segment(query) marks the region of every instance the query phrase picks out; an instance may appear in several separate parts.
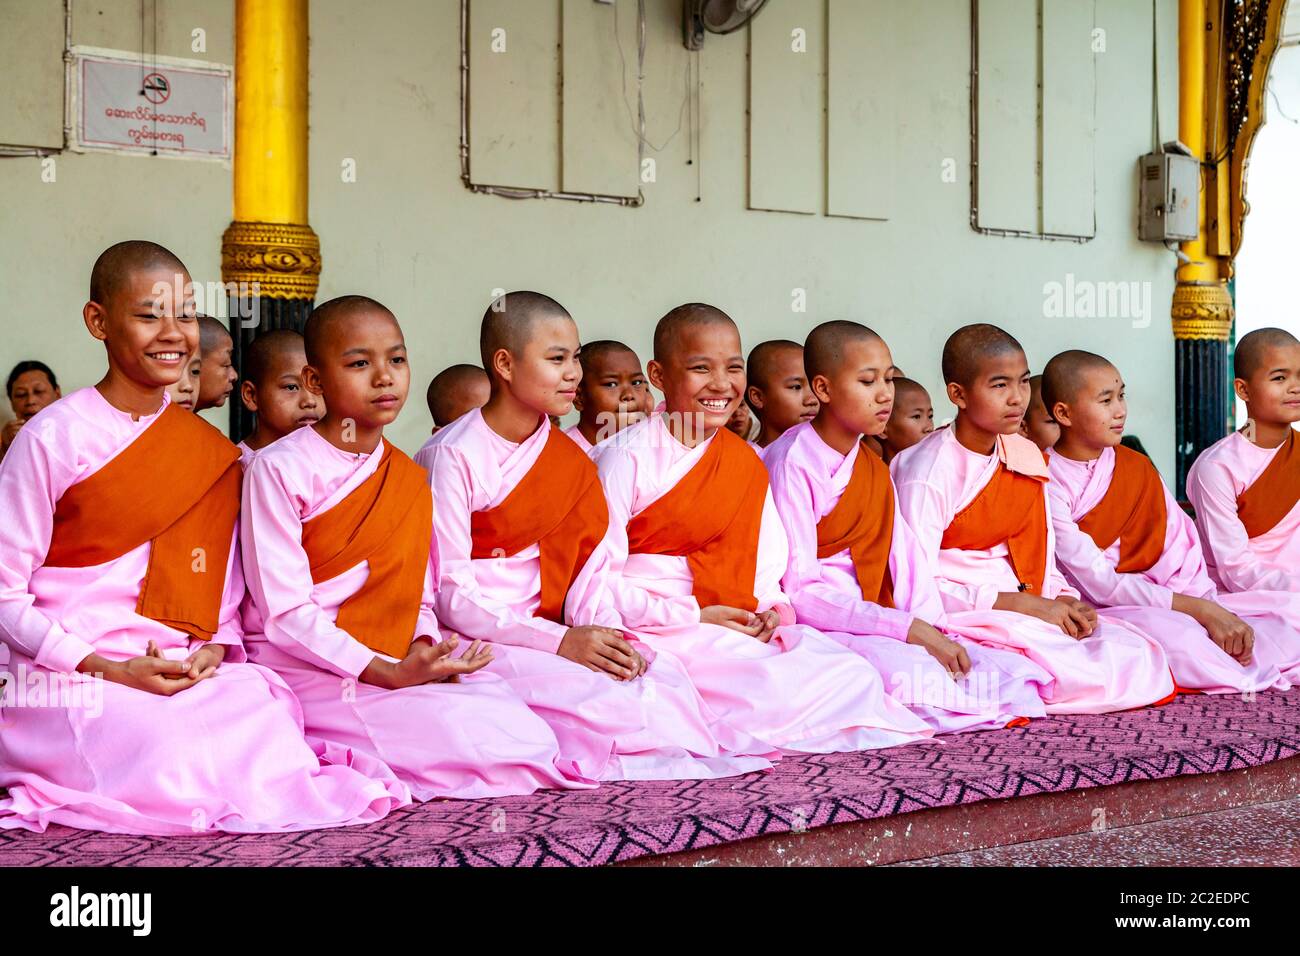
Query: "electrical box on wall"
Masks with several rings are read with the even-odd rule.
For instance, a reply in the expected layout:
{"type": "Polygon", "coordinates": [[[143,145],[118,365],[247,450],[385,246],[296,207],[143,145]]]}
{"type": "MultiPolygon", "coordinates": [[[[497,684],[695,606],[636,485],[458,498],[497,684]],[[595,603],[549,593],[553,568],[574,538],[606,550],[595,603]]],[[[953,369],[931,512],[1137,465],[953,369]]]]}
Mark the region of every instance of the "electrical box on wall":
{"type": "Polygon", "coordinates": [[[1163,242],[1195,239],[1199,233],[1198,214],[1198,199],[1200,184],[1199,162],[1179,143],[1168,143],[1160,150],[1140,157],[1139,236],[1141,240],[1163,242]]]}

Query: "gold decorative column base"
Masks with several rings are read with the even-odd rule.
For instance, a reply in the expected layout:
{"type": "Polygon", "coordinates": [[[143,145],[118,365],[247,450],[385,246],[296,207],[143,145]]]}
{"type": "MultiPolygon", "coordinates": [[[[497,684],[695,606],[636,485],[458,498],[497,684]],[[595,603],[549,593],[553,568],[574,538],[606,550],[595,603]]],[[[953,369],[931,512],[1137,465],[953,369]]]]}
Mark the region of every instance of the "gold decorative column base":
{"type": "Polygon", "coordinates": [[[234,282],[245,290],[258,283],[257,296],[261,298],[314,300],[321,270],[320,240],[309,226],[295,224],[234,221],[225,232],[222,241],[222,278],[225,283],[234,282]]]}
{"type": "Polygon", "coordinates": [[[1226,342],[1230,339],[1234,316],[1233,303],[1225,283],[1180,283],[1176,285],[1172,299],[1171,314],[1174,337],[1179,340],[1210,340],[1226,342]]]}
{"type": "MultiPolygon", "coordinates": [[[[308,225],[235,220],[224,232],[222,244],[222,277],[227,289],[231,333],[234,340],[234,361],[241,374],[245,367],[244,358],[257,334],[278,329],[302,331],[313,306],[322,265],[318,237],[308,225]]],[[[239,400],[231,402],[230,439],[237,440],[248,435],[254,426],[253,417],[239,400]]]]}

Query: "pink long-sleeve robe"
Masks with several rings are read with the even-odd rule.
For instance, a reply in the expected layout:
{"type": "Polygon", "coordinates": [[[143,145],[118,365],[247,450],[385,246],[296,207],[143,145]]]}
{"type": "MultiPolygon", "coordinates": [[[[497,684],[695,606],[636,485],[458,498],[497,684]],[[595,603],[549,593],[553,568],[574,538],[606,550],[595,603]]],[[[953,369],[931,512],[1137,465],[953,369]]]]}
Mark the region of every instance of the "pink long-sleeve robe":
{"type": "Polygon", "coordinates": [[[1289,687],[1300,674],[1300,635],[1291,622],[1300,623],[1300,594],[1270,590],[1220,595],[1209,577],[1195,527],[1164,486],[1166,516],[1162,555],[1147,572],[1119,573],[1120,547],[1118,540],[1103,552],[1078,523],[1105,497],[1115,472],[1116,451],[1109,447],[1094,461],[1076,461],[1052,452],[1048,461],[1052,479],[1049,488],[1059,567],[1088,602],[1108,609],[1107,616],[1124,620],[1158,640],[1164,648],[1178,686],[1217,694],[1289,687]],[[1171,610],[1174,593],[1214,601],[1245,620],[1256,632],[1252,664],[1243,667],[1210,640],[1204,628],[1189,616],[1171,610]]]}
{"type": "Polygon", "coordinates": [[[789,540],[789,557],[781,588],[791,599],[798,621],[816,628],[864,657],[881,673],[891,694],[925,719],[939,733],[1004,727],[1017,718],[1042,716],[1046,712],[1041,698],[1052,681],[1050,674],[1025,656],[981,645],[963,635],[960,622],[947,618],[925,558],[895,503],[889,567],[895,607],[889,608],[863,599],[849,548],[825,558],[818,558],[818,522],[836,507],[848,486],[859,455],[870,454],[857,442],[849,455],[841,455],[824,442],[808,422],[794,426],[768,446],[763,460],[770,474],[772,496],[789,540]],[[939,628],[966,649],[973,668],[963,680],[953,681],[940,663],[922,647],[906,643],[909,629],[916,617],[939,628]]]}
{"type": "MultiPolygon", "coordinates": [[[[0,718],[0,784],[10,791],[0,802],[0,827],[44,830],[49,823],[120,833],[174,834],[314,829],[376,820],[409,801],[408,791],[379,760],[346,748],[305,742],[301,709],[286,684],[271,671],[246,661],[237,610],[244,591],[238,547],[231,547],[215,641],[227,654],[213,676],[167,698],[75,671],[92,652],[116,661],[144,656],[151,639],[168,659],[183,659],[204,645],[185,633],[134,613],[152,547],[150,541],[102,565],[78,568],[45,567],[56,505],[67,489],[101,469],[149,428],[163,411],[136,419],[109,404],[95,388],[84,388],[51,405],[22,430],[0,466],[0,500],[6,501],[6,520],[0,524],[0,646],[10,680],[0,718]],[[61,685],[65,696],[40,702],[31,693],[61,685]]],[[[158,481],[168,481],[166,462],[158,462],[158,481]]]]}
{"type": "MultiPolygon", "coordinates": [[[[262,618],[246,585],[239,607],[239,617],[242,634],[252,633],[260,635],[263,631],[262,618]]],[[[258,452],[250,448],[245,441],[240,441],[236,446],[240,453],[240,461],[241,467],[246,474],[249,464],[258,452]]]]}
{"type": "MultiPolygon", "coordinates": [[[[301,700],[309,736],[373,753],[387,763],[420,800],[442,797],[472,798],[531,793],[542,788],[591,785],[591,781],[561,756],[555,734],[513,691],[495,663],[454,683],[430,683],[391,690],[360,681],[359,676],[378,654],[335,624],[340,605],[362,587],[370,571],[365,561],[335,577],[314,584],[302,538],[302,526],[341,501],[374,473],[382,457],[383,444],[368,454],[347,454],[321,437],[313,427],[301,428],[261,450],[251,462],[244,480],[242,539],[249,587],[263,631],[257,634],[247,620],[249,656],[279,672],[301,700]]],[[[443,640],[434,612],[434,573],[432,562],[426,573],[416,634],[443,640]]]]}
{"type": "Polygon", "coordinates": [[[564,430],[564,434],[571,438],[584,452],[590,456],[594,447],[593,443],[588,440],[576,424],[564,430]]]}
{"type": "Polygon", "coordinates": [[[755,593],[760,611],[777,609],[783,623],[767,643],[725,627],[701,622],[701,609],[693,593],[693,580],[686,556],[628,554],[627,522],[673,489],[701,459],[714,437],[690,449],[673,437],[659,413],[596,446],[596,460],[611,512],[612,600],[625,623],[653,648],[669,651],[681,660],[706,701],[723,719],[774,746],[793,752],[840,752],[872,749],[918,741],[934,734],[924,721],[886,693],[884,679],[869,662],[811,627],[796,623],[793,608],[779,585],[787,563],[787,540],[770,493],[766,495],[760,529],[755,593]]]}
{"type": "MultiPolygon", "coordinates": [[[[998,470],[1000,454],[980,455],[962,447],[951,428],[942,428],[895,457],[891,463],[900,509],[935,573],[941,599],[949,616],[963,611],[962,625],[982,627],[979,643],[1021,652],[1042,666],[1056,679],[1045,701],[1048,713],[1100,713],[1142,706],[1166,699],[1175,690],[1167,659],[1159,643],[1133,626],[1100,612],[1092,635],[1076,641],[1055,625],[1027,615],[993,609],[999,594],[1017,592],[1020,582],[1012,566],[1005,542],[987,550],[942,549],[942,536],[955,517],[978,496],[998,470]]],[[[1047,564],[1042,596],[1051,600],[1061,595],[1078,597],[1057,569],[1047,494],[1041,499],[1047,522],[1047,564]]],[[[1013,434],[1002,438],[1016,452],[1034,445],[1013,434]]]]}
{"type": "Polygon", "coordinates": [[[569,626],[596,625],[624,629],[607,596],[609,557],[606,545],[598,546],[579,573],[565,599],[565,625],[533,615],[541,600],[540,548],[536,543],[511,556],[471,559],[471,514],[499,505],[529,473],[549,438],[550,428],[543,417],[531,437],[516,445],[493,432],[477,408],[440,431],[429,445],[428,466],[435,502],[435,539],[440,573],[437,606],[439,619],[461,635],[492,641],[497,660],[493,667],[554,727],[564,753],[596,779],[664,779],[717,777],[770,768],[771,748],[718,720],[698,694],[682,666],[671,654],[658,654],[633,638],[633,644],[650,663],[645,675],[622,683],[555,653],[569,626]]]}
{"type": "Polygon", "coordinates": [[[1237,500],[1263,473],[1281,448],[1269,449],[1258,446],[1236,431],[1206,449],[1195,461],[1187,476],[1187,495],[1196,512],[1196,522],[1210,576],[1224,592],[1243,592],[1257,590],[1300,592],[1300,503],[1269,532],[1250,539],[1238,515],[1237,500]]]}

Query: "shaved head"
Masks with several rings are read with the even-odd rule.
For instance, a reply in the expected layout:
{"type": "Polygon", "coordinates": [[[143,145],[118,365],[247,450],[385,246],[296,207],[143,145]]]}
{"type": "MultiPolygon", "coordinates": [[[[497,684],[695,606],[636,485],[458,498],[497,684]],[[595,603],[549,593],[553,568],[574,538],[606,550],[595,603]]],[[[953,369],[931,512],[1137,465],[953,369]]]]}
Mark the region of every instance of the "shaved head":
{"type": "Polygon", "coordinates": [[[896,404],[900,404],[904,401],[919,398],[929,399],[928,391],[919,383],[912,379],[901,376],[897,376],[892,380],[895,387],[895,398],[896,404]]]}
{"type": "Polygon", "coordinates": [[[1234,354],[1234,378],[1248,380],[1263,367],[1268,352],[1273,349],[1282,349],[1300,346],[1300,341],[1291,333],[1279,328],[1264,328],[1249,333],[1237,343],[1234,354]]]}
{"type": "Polygon", "coordinates": [[[219,319],[205,315],[197,315],[199,332],[200,352],[205,354],[216,348],[219,348],[225,339],[234,342],[228,329],[219,319]]]}
{"type": "Polygon", "coordinates": [[[329,300],[313,309],[305,324],[303,334],[305,351],[309,365],[318,366],[324,357],[322,351],[327,338],[335,329],[344,325],[351,319],[365,312],[373,311],[385,314],[397,325],[396,319],[392,312],[376,300],[362,295],[346,295],[329,300]]]}
{"type": "Polygon", "coordinates": [[[426,396],[430,413],[436,426],[444,427],[467,412],[486,403],[490,389],[490,380],[483,368],[470,364],[455,364],[439,372],[430,383],[426,396]]]}
{"type": "Polygon", "coordinates": [[[188,275],[188,271],[180,259],[164,247],[156,243],[143,240],[130,240],[114,244],[100,254],[92,268],[89,295],[90,300],[103,305],[125,285],[132,273],[157,269],[166,269],[176,273],[188,275]]]}
{"type": "Polygon", "coordinates": [[[597,340],[580,345],[579,358],[585,375],[589,375],[593,367],[605,356],[616,354],[629,355],[637,359],[636,353],[628,346],[623,343],[613,340],[597,340]]]}
{"type": "Polygon", "coordinates": [[[1024,349],[1014,337],[1000,328],[991,324],[979,323],[960,328],[949,337],[942,352],[942,374],[946,384],[959,384],[967,387],[978,377],[983,366],[990,359],[1017,352],[1024,354],[1024,349]]]}
{"type": "Polygon", "coordinates": [[[653,342],[654,359],[661,364],[667,362],[688,332],[698,328],[710,326],[728,326],[739,334],[737,325],[725,312],[713,306],[701,303],[689,303],[674,308],[660,319],[656,326],[653,342]]]}
{"type": "Polygon", "coordinates": [[[779,355],[793,351],[803,354],[803,346],[790,340],[770,340],[755,346],[749,354],[746,369],[748,383],[766,391],[770,386],[772,370],[776,359],[779,355]]]}
{"type": "Polygon", "coordinates": [[[1043,375],[1037,374],[1030,377],[1029,382],[1031,393],[1031,397],[1030,401],[1032,402],[1035,396],[1042,402],[1042,389],[1043,375]]]}
{"type": "Polygon", "coordinates": [[[1068,350],[1057,355],[1048,362],[1041,377],[1041,400],[1049,415],[1057,403],[1069,404],[1077,398],[1084,384],[1085,376],[1090,372],[1115,370],[1114,364],[1102,356],[1082,350],[1068,350]]]}
{"type": "Polygon", "coordinates": [[[883,341],[879,335],[871,329],[859,323],[845,320],[837,320],[819,324],[807,336],[804,347],[804,364],[809,380],[819,375],[830,377],[843,361],[847,346],[856,342],[883,341]]]}
{"type": "MultiPolygon", "coordinates": [[[[245,380],[260,388],[266,378],[282,360],[291,359],[295,354],[305,356],[305,348],[303,336],[296,331],[285,329],[278,329],[260,333],[254,339],[244,355],[245,380]]],[[[295,374],[301,372],[301,365],[294,370],[295,374]]]]}
{"type": "Polygon", "coordinates": [[[494,354],[502,348],[514,356],[522,355],[524,348],[531,339],[537,324],[542,321],[559,318],[572,320],[570,313],[554,299],[540,293],[530,291],[509,292],[495,299],[483,316],[480,333],[480,355],[484,369],[492,369],[494,354]]]}

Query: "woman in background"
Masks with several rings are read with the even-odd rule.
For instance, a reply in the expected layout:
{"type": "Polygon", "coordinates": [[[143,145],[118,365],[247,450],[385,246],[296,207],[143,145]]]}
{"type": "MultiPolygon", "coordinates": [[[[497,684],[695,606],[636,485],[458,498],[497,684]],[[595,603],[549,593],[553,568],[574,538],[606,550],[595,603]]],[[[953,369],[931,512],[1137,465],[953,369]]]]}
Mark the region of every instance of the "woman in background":
{"type": "Polygon", "coordinates": [[[45,364],[36,360],[25,360],[17,364],[8,375],[6,391],[15,418],[0,429],[0,458],[5,454],[21,427],[39,411],[62,396],[53,371],[45,364]]]}

